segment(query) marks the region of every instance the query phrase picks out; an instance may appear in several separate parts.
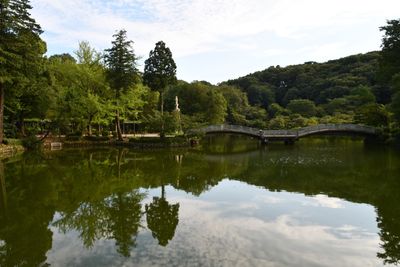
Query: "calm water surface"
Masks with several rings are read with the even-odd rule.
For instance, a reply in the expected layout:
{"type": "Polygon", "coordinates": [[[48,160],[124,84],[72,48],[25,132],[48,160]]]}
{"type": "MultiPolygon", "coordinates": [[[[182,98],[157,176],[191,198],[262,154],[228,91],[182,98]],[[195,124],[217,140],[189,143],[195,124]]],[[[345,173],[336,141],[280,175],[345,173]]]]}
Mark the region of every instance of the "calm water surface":
{"type": "Polygon", "coordinates": [[[341,138],[307,139],[292,146],[278,144],[263,148],[253,139],[231,136],[212,136],[204,140],[202,149],[143,152],[126,149],[68,150],[38,154],[32,152],[0,163],[0,266],[379,266],[400,264],[400,153],[388,148],[366,147],[361,141],[341,138]]]}

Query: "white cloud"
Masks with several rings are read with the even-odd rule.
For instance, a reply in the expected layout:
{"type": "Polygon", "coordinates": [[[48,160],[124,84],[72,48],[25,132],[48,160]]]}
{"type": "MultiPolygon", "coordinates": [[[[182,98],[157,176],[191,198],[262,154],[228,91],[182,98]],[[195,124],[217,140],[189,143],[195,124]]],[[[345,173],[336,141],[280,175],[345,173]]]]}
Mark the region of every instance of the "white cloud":
{"type": "MultiPolygon", "coordinates": [[[[400,6],[399,0],[384,0],[380,1],[370,0],[331,0],[327,1],[313,0],[294,1],[290,0],[120,0],[116,1],[106,0],[32,0],[33,14],[45,31],[45,37],[51,52],[58,52],[62,49],[72,52],[76,47],[79,40],[88,40],[99,49],[107,48],[110,44],[112,33],[121,28],[125,28],[130,38],[135,41],[135,49],[138,54],[146,57],[149,51],[154,47],[154,43],[162,39],[169,45],[178,62],[200,54],[204,57],[212,57],[207,53],[216,53],[229,52],[247,55],[249,61],[254,60],[254,65],[241,62],[223,72],[222,76],[258,68],[263,60],[263,65],[298,63],[304,59],[317,61],[345,55],[349,53],[362,52],[379,48],[380,38],[378,27],[384,25],[386,19],[397,19],[400,6]],[[309,48],[302,54],[294,53],[309,48]]],[[[210,77],[211,73],[201,69],[197,73],[199,79],[210,77]]],[[[191,65],[183,64],[181,68],[189,68],[198,65],[197,61],[190,61],[191,65]]],[[[220,64],[213,64],[208,71],[216,71],[220,64]]],[[[187,69],[180,72],[182,75],[193,76],[187,69]]],[[[222,56],[218,60],[223,61],[227,59],[222,56]]]]}
{"type": "Polygon", "coordinates": [[[325,195],[319,194],[314,197],[310,198],[306,198],[306,201],[303,202],[303,205],[306,206],[311,206],[329,208],[336,209],[340,208],[344,208],[344,201],[338,198],[330,197],[329,197],[325,195]]]}

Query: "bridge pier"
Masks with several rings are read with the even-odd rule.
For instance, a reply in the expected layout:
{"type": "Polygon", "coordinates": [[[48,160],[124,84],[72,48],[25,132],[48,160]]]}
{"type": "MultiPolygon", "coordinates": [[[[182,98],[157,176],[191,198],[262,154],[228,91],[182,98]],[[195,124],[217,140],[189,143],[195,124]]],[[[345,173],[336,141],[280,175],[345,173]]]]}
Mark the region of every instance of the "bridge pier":
{"type": "Polygon", "coordinates": [[[285,145],[294,145],[294,144],[296,140],[293,138],[289,138],[291,139],[285,139],[284,142],[285,145]]]}

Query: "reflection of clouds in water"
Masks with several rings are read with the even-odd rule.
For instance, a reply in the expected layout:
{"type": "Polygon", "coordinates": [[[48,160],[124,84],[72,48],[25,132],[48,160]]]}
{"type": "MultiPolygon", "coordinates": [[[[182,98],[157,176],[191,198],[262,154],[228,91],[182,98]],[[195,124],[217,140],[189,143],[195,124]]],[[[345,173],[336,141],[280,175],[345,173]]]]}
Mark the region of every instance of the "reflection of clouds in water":
{"type": "Polygon", "coordinates": [[[302,205],[307,206],[321,207],[328,208],[336,209],[340,208],[344,208],[343,200],[339,199],[340,198],[328,197],[328,196],[320,194],[310,198],[306,198],[302,203],[302,205]]]}
{"type": "Polygon", "coordinates": [[[79,238],[79,234],[75,231],[71,231],[66,234],[60,233],[55,227],[51,227],[53,234],[53,249],[47,253],[48,262],[50,263],[52,267],[71,266],[113,266],[115,260],[113,255],[115,252],[115,242],[108,240],[100,240],[95,243],[93,249],[86,249],[79,238]]]}
{"type": "Polygon", "coordinates": [[[269,195],[257,195],[251,199],[257,202],[257,203],[266,204],[274,204],[283,203],[285,200],[282,198],[277,197],[269,195]]]}
{"type": "MultiPolygon", "coordinates": [[[[312,224],[307,226],[293,215],[288,214],[280,215],[270,221],[266,221],[250,216],[242,216],[250,209],[254,209],[253,205],[246,205],[240,202],[237,206],[234,202],[231,207],[241,211],[236,217],[220,215],[225,212],[225,208],[221,208],[221,203],[183,197],[171,196],[168,201],[181,203],[180,210],[180,221],[174,238],[167,247],[160,247],[147,230],[142,230],[137,239],[138,247],[132,249],[131,258],[121,258],[116,254],[113,241],[99,241],[93,249],[88,251],[84,250],[78,238],[76,233],[69,233],[66,237],[55,232],[54,250],[48,254],[52,266],[183,266],[380,266],[381,262],[375,256],[379,241],[378,236],[374,233],[369,233],[354,225],[343,225],[339,227],[312,224]],[[60,265],[52,264],[59,261],[60,265]]],[[[336,207],[341,206],[339,201],[335,198],[330,205],[324,197],[309,198],[326,207],[336,207]]],[[[261,203],[280,203],[286,200],[275,197],[265,197],[255,196],[261,203]]],[[[222,207],[226,207],[226,203],[222,201],[222,207]]]]}

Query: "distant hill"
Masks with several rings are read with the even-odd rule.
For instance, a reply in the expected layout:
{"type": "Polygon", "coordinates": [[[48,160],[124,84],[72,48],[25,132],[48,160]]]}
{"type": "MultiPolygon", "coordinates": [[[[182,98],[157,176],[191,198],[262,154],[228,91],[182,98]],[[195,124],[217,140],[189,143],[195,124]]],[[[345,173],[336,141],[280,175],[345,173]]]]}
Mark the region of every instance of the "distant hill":
{"type": "Polygon", "coordinates": [[[222,83],[238,87],[243,91],[247,93],[250,104],[260,106],[267,108],[272,103],[277,103],[282,106],[286,106],[291,100],[298,99],[308,99],[314,102],[318,105],[327,103],[333,99],[346,97],[351,93],[352,89],[362,86],[368,87],[374,94],[378,103],[386,104],[390,102],[391,93],[389,89],[378,84],[376,77],[380,52],[375,51],[364,54],[353,55],[339,59],[329,61],[324,63],[308,62],[298,65],[293,65],[285,67],[273,66],[267,69],[253,73],[243,77],[222,83]]]}

